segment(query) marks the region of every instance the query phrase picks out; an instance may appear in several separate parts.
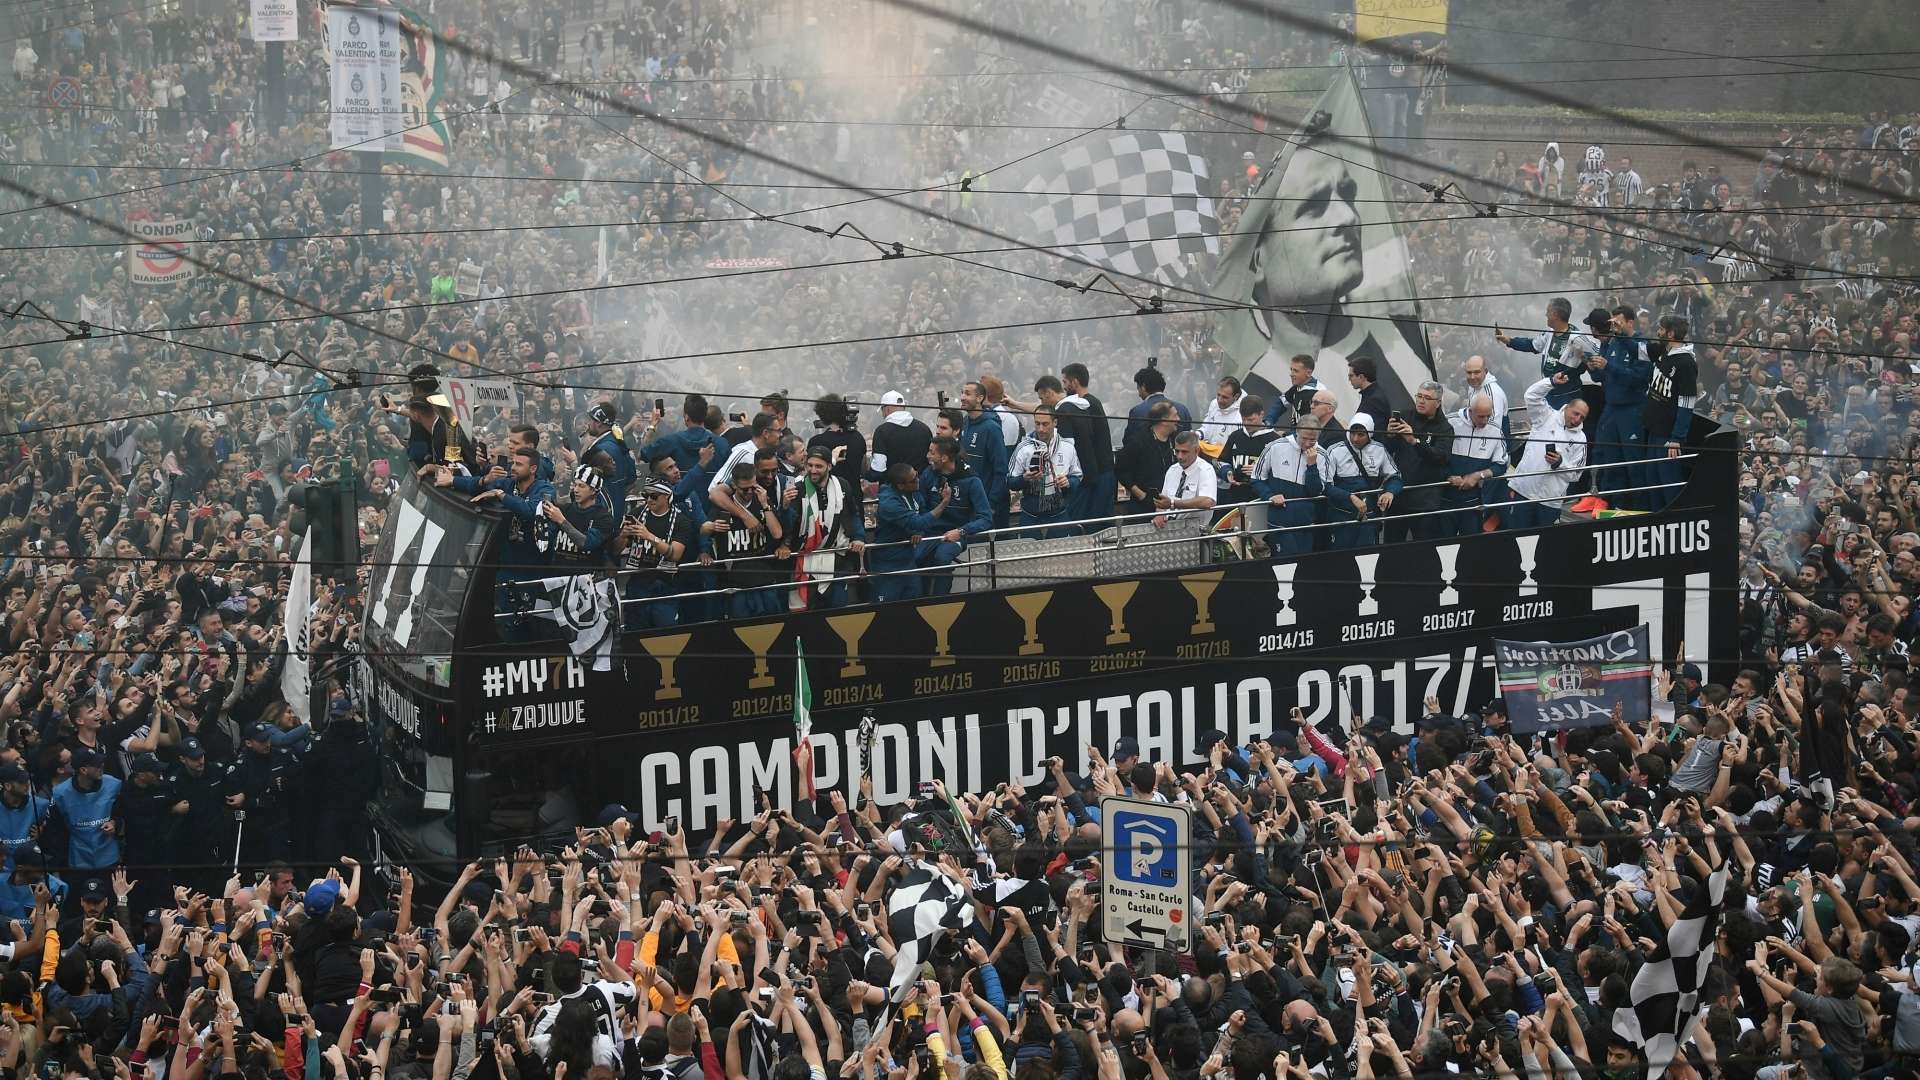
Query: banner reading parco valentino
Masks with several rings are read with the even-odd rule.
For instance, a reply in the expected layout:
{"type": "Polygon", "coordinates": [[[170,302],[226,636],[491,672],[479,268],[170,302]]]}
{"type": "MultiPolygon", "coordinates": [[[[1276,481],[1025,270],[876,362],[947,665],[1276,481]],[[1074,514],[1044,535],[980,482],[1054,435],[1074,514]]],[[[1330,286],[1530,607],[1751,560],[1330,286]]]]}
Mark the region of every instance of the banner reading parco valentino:
{"type": "Polygon", "coordinates": [[[1651,711],[1651,662],[1648,625],[1642,625],[1599,637],[1560,643],[1495,640],[1499,685],[1515,733],[1565,730],[1610,725],[1615,704],[1620,705],[1628,721],[1644,718],[1651,711]]]}
{"type": "Polygon", "coordinates": [[[298,10],[295,0],[250,0],[250,27],[252,39],[257,42],[285,42],[298,40],[298,10]]]}
{"type": "Polygon", "coordinates": [[[334,5],[325,9],[331,93],[331,149],[369,150],[398,149],[402,145],[400,131],[404,126],[401,99],[401,59],[399,17],[395,11],[334,5]]]}

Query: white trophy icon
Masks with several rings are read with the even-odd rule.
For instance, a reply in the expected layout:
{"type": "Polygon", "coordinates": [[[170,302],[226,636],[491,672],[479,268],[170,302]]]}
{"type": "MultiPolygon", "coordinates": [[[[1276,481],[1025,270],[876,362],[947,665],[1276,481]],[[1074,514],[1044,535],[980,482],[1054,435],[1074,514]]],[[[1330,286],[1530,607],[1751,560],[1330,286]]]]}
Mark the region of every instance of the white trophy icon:
{"type": "Polygon", "coordinates": [[[1538,587],[1533,575],[1536,567],[1536,549],[1540,538],[1539,534],[1530,534],[1517,537],[1517,541],[1523,578],[1517,595],[1524,596],[1537,595],[1538,587]]]}
{"type": "Polygon", "coordinates": [[[1298,614],[1292,606],[1294,595],[1294,576],[1299,563],[1273,563],[1271,569],[1277,581],[1277,598],[1279,606],[1275,618],[1275,626],[1280,627],[1295,625],[1298,614]]]}
{"type": "Polygon", "coordinates": [[[1457,606],[1460,602],[1460,597],[1454,586],[1457,576],[1457,561],[1460,548],[1460,544],[1442,544],[1437,549],[1441,565],[1440,574],[1443,586],[1437,601],[1442,606],[1457,606]]]}
{"type": "Polygon", "coordinates": [[[1375,575],[1380,555],[1375,553],[1355,555],[1355,562],[1363,595],[1357,607],[1357,616],[1370,616],[1377,615],[1379,611],[1379,602],[1373,597],[1376,586],[1375,575]]]}

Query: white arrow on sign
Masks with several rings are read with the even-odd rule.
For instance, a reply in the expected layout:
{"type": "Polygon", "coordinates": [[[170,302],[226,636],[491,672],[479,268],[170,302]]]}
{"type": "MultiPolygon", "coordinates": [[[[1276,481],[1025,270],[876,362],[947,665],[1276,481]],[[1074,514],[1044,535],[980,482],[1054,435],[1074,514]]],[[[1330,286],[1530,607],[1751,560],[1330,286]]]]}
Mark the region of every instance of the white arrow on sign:
{"type": "Polygon", "coordinates": [[[1191,942],[1191,810],[1183,805],[1112,796],[1101,799],[1103,866],[1100,903],[1103,935],[1106,941],[1146,948],[1186,950],[1191,942]]]}

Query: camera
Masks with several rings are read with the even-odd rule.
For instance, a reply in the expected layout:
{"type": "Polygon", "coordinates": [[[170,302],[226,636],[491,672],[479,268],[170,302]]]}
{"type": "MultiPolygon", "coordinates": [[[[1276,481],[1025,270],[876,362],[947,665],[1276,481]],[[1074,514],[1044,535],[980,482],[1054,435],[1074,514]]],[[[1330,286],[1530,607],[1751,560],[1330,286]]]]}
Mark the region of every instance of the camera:
{"type": "Polygon", "coordinates": [[[1549,996],[1556,992],[1558,985],[1556,976],[1550,971],[1542,971],[1533,977],[1534,986],[1544,996],[1549,996]]]}

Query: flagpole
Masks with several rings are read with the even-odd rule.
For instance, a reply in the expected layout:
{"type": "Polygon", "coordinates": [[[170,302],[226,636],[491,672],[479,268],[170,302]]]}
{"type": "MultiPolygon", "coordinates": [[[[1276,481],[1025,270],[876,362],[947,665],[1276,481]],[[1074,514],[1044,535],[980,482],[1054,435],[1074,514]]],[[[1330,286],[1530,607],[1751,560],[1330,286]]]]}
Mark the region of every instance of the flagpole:
{"type": "Polygon", "coordinates": [[[817,798],[811,740],[811,687],[805,663],[803,645],[797,636],[795,640],[796,671],[793,689],[793,720],[795,728],[794,758],[797,774],[797,795],[809,802],[817,798]]]}

